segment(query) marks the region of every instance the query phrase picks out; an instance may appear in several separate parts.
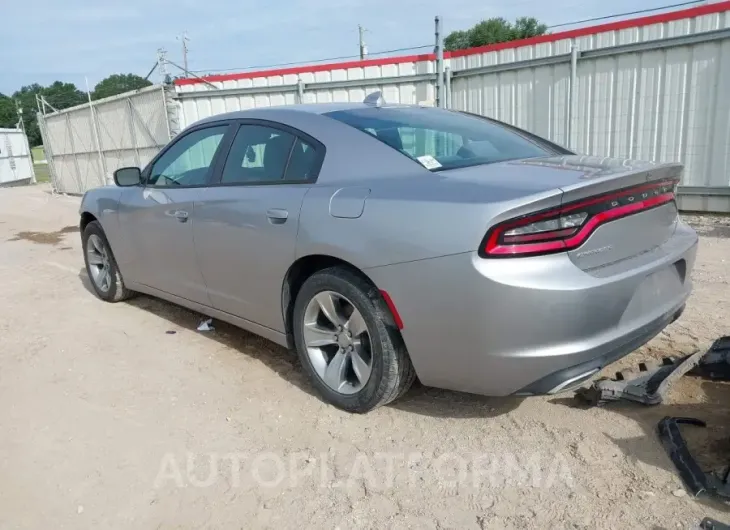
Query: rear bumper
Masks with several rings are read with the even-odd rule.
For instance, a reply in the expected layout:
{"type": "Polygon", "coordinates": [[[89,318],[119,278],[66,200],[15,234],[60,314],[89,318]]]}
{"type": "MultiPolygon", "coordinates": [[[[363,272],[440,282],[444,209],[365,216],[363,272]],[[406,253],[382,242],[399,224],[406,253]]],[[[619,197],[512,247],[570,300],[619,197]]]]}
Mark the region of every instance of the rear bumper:
{"type": "Polygon", "coordinates": [[[673,237],[654,250],[593,272],[582,271],[565,254],[502,260],[481,259],[475,253],[463,254],[374,268],[365,270],[378,287],[388,291],[404,323],[402,334],[419,378],[426,385],[493,396],[548,393],[569,389],[605,366],[646,343],[679,315],[691,291],[690,275],[695,260],[697,236],[688,226],[679,223],[673,237]]]}
{"type": "Polygon", "coordinates": [[[589,355],[596,356],[588,361],[552,373],[530,384],[516,393],[518,395],[531,395],[554,394],[575,389],[606,366],[620,359],[642,346],[658,334],[668,325],[679,318],[684,310],[684,304],[679,309],[663,316],[626,336],[617,344],[605,344],[589,355]]]}

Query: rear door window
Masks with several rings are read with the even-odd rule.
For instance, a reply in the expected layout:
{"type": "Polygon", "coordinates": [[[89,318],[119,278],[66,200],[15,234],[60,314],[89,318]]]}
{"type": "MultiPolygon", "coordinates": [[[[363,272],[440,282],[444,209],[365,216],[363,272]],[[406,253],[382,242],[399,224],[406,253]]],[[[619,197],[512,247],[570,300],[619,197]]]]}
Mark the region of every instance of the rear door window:
{"type": "Polygon", "coordinates": [[[316,179],[321,162],[321,157],[315,146],[295,134],[282,129],[262,125],[244,124],[239,127],[234,138],[222,172],[220,184],[244,184],[310,181],[316,179]]]}
{"type": "Polygon", "coordinates": [[[257,125],[242,125],[237,132],[228,155],[222,174],[221,183],[227,184],[263,182],[271,182],[283,180],[292,147],[296,139],[293,135],[283,130],[257,125]]]}

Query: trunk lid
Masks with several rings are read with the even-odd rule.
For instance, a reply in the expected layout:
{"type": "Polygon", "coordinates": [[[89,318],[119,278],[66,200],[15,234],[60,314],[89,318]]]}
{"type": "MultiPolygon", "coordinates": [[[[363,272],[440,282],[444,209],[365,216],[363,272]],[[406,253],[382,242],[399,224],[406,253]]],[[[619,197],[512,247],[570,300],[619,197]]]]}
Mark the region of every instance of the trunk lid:
{"type": "MultiPolygon", "coordinates": [[[[651,250],[666,242],[674,233],[678,217],[676,202],[671,202],[616,219],[599,226],[581,246],[567,253],[578,267],[587,271],[615,263],[651,250]]],[[[519,161],[526,167],[561,167],[574,175],[574,180],[565,182],[559,187],[563,190],[562,205],[628,188],[664,181],[679,180],[684,167],[680,164],[660,164],[622,159],[572,155],[548,159],[535,159],[519,161]]],[[[646,192],[638,191],[634,197],[637,202],[647,197],[646,192]]]]}
{"type": "MultiPolygon", "coordinates": [[[[525,195],[558,188],[563,192],[561,203],[565,205],[628,188],[645,186],[665,181],[679,181],[684,167],[677,163],[662,164],[624,159],[573,155],[551,157],[526,159],[449,171],[449,177],[460,179],[479,179],[497,187],[524,191],[525,195]]],[[[664,243],[673,235],[678,217],[676,203],[672,201],[613,220],[599,226],[582,245],[568,252],[572,261],[582,269],[587,271],[614,263],[651,250],[664,243]]],[[[639,191],[635,194],[630,194],[622,199],[638,202],[647,199],[646,192],[639,191]]]]}

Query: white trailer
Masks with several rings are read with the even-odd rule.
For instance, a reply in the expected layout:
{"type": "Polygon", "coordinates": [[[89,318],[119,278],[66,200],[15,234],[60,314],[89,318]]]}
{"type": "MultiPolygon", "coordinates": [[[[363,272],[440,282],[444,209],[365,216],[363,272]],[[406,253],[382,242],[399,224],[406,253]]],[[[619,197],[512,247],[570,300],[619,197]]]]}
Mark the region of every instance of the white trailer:
{"type": "Polygon", "coordinates": [[[35,177],[32,158],[27,137],[21,129],[12,129],[0,128],[0,186],[8,186],[35,183],[35,177]]]}

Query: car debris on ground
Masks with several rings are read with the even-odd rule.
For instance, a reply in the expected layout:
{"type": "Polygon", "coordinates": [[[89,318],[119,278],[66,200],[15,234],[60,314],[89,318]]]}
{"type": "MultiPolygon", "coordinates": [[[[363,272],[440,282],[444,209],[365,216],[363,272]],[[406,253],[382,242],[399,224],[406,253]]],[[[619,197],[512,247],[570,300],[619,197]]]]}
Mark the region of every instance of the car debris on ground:
{"type": "MultiPolygon", "coordinates": [[[[593,406],[599,406],[615,401],[624,400],[651,406],[661,404],[671,384],[685,374],[689,374],[713,380],[730,381],[730,335],[716,339],[706,352],[699,351],[680,359],[664,358],[662,366],[650,370],[645,364],[640,365],[640,375],[633,378],[627,378],[625,373],[619,371],[614,379],[603,378],[596,381],[591,387],[578,389],[575,394],[577,398],[593,406]]],[[[705,496],[730,501],[730,456],[724,469],[708,472],[703,471],[689,450],[687,444],[680,431],[680,425],[690,425],[698,427],[707,427],[706,422],[697,418],[665,416],[657,425],[657,434],[662,444],[677,470],[680,477],[689,491],[694,497],[705,496]]],[[[680,496],[685,490],[676,490],[673,495],[680,496]]]]}
{"type": "Polygon", "coordinates": [[[681,359],[665,358],[662,366],[650,370],[646,364],[639,365],[640,375],[633,378],[627,378],[625,372],[618,372],[614,379],[603,378],[595,381],[591,387],[578,389],[575,396],[591,405],[596,406],[623,399],[649,405],[661,404],[670,385],[680,377],[687,373],[715,380],[730,380],[730,335],[716,340],[707,352],[698,351],[681,359]]]}

